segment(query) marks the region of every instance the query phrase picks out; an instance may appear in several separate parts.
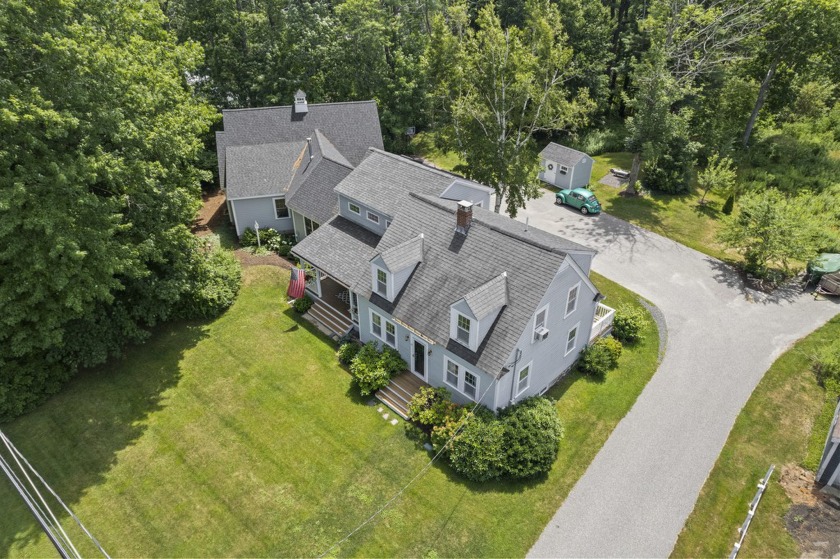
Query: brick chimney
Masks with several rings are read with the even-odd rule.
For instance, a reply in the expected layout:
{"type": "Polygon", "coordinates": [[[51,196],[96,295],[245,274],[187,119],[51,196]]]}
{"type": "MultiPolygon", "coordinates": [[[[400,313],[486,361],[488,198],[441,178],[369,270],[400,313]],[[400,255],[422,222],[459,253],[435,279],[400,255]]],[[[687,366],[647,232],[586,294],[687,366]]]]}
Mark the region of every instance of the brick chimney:
{"type": "Polygon", "coordinates": [[[466,235],[470,227],[472,218],[472,203],[462,199],[458,204],[456,216],[456,232],[466,235]]]}

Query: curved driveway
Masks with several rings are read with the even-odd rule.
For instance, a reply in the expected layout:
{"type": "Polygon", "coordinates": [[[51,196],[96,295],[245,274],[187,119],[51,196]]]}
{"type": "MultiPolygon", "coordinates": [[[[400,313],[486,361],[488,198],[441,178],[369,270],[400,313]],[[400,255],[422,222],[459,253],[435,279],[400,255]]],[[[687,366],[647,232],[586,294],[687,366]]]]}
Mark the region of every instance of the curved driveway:
{"type": "Polygon", "coordinates": [[[717,260],[608,215],[584,216],[568,208],[554,206],[552,192],[530,202],[518,219],[586,245],[599,250],[592,268],[653,302],[664,314],[668,329],[667,350],[659,368],[630,411],[617,427],[528,554],[533,557],[668,557],[737,416],[765,371],[792,343],[817,328],[840,311],[840,305],[792,289],[766,298],[750,298],[731,269],[717,260]]]}

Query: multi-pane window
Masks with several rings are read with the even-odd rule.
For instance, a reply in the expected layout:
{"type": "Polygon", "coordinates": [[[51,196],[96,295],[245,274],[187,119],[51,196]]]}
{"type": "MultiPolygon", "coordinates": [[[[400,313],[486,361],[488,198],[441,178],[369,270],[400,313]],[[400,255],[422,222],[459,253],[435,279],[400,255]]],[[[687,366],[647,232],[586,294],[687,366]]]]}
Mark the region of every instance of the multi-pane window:
{"type": "Polygon", "coordinates": [[[567,316],[576,310],[577,299],[580,285],[579,284],[572,287],[569,291],[567,300],[566,311],[566,316],[567,316]]]}
{"type": "Polygon", "coordinates": [[[304,218],[305,230],[306,235],[310,234],[319,227],[319,224],[308,218],[304,218]]]}
{"type": "Polygon", "coordinates": [[[360,214],[360,208],[357,204],[351,203],[349,203],[349,211],[358,215],[360,214]]]}
{"type": "Polygon", "coordinates": [[[538,340],[537,331],[540,329],[545,327],[547,316],[548,307],[546,306],[537,313],[535,317],[534,328],[534,340],[538,340]]]}
{"type": "Polygon", "coordinates": [[[577,325],[571,329],[568,334],[567,340],[566,351],[566,355],[570,352],[575,348],[576,342],[576,337],[578,329],[577,325]]]}
{"type": "Polygon", "coordinates": [[[445,379],[447,383],[456,388],[458,387],[459,379],[459,368],[457,364],[451,361],[447,360],[446,363],[446,377],[445,379]]]}
{"type": "Polygon", "coordinates": [[[468,318],[464,316],[459,314],[457,320],[457,340],[465,344],[469,344],[470,340],[470,334],[471,322],[468,318]]]}
{"type": "Polygon", "coordinates": [[[285,218],[289,218],[289,211],[286,205],[286,202],[284,198],[275,198],[274,200],[275,214],[277,219],[285,218]]]}
{"type": "Polygon", "coordinates": [[[519,371],[517,382],[517,387],[516,392],[517,396],[523,393],[527,389],[529,385],[530,364],[519,371]]]}
{"type": "Polygon", "coordinates": [[[386,336],[385,340],[389,345],[394,346],[396,345],[396,329],[394,324],[390,322],[386,321],[385,328],[386,332],[386,336]]]}
{"type": "Polygon", "coordinates": [[[387,273],[381,269],[377,269],[377,293],[383,296],[387,296],[387,273]]]}
{"type": "Polygon", "coordinates": [[[369,211],[367,211],[367,219],[373,222],[378,224],[380,221],[379,215],[369,211]]]}
{"type": "Polygon", "coordinates": [[[463,393],[475,400],[477,396],[478,384],[478,380],[477,376],[473,374],[468,371],[464,371],[464,382],[463,393]]]}
{"type": "Polygon", "coordinates": [[[559,169],[560,174],[564,175],[567,174],[569,169],[568,166],[562,165],[561,166],[560,164],[559,169]]]}
{"type": "Polygon", "coordinates": [[[372,313],[371,317],[371,321],[372,325],[371,327],[373,334],[380,338],[382,337],[382,318],[378,314],[372,313]]]}

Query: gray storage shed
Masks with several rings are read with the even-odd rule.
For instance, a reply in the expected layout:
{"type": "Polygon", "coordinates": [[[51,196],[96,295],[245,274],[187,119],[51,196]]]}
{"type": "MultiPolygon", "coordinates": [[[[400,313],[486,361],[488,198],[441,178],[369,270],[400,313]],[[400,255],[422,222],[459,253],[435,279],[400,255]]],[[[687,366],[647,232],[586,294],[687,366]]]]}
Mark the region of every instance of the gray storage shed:
{"type": "Polygon", "coordinates": [[[540,153],[541,158],[539,179],[561,189],[571,189],[589,186],[594,159],[587,154],[559,144],[551,142],[540,153]]]}
{"type": "Polygon", "coordinates": [[[820,483],[840,488],[840,399],[838,402],[827,438],[825,447],[817,473],[816,480],[820,483]]]}

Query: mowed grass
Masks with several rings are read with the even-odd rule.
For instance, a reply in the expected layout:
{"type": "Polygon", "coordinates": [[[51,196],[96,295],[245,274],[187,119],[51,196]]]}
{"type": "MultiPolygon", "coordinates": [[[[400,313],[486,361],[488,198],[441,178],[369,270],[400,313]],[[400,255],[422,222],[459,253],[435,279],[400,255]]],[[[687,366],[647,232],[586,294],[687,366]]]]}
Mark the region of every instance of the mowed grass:
{"type": "MultiPolygon", "coordinates": [[[[391,425],[351,387],[350,376],[336,363],[333,344],[290,311],[285,303],[286,270],[254,266],[245,270],[245,284],[236,303],[226,314],[209,324],[175,324],[162,327],[146,344],[130,349],[124,358],[78,376],[69,386],[37,410],[2,427],[113,556],[318,556],[358,526],[423,469],[430,457],[405,433],[405,424],[391,425]]],[[[619,368],[600,383],[574,374],[552,390],[567,433],[554,469],[545,478],[519,483],[471,484],[459,478],[442,465],[435,464],[380,516],[331,553],[345,556],[523,556],[657,368],[658,336],[652,322],[644,342],[624,351],[619,368]]],[[[0,556],[54,556],[54,550],[7,483],[0,484],[0,556]]],[[[595,280],[612,306],[637,300],[634,294],[598,276],[595,280]]],[[[72,535],[83,555],[96,555],[92,546],[74,529],[72,535]]]]}
{"type": "Polygon", "coordinates": [[[739,259],[735,253],[724,253],[725,247],[718,242],[715,237],[720,227],[721,209],[725,201],[722,197],[714,193],[709,193],[706,197],[704,206],[698,203],[703,193],[694,187],[691,193],[677,195],[649,192],[642,197],[630,197],[620,196],[621,189],[605,185],[597,182],[613,168],[630,169],[632,162],[632,154],[624,152],[606,153],[595,157],[590,184],[605,212],[666,237],[716,258],[732,260],[739,259]]]}
{"type": "MultiPolygon", "coordinates": [[[[815,423],[827,401],[825,391],[818,386],[810,367],[810,358],[816,348],[840,337],[840,315],[799,342],[775,362],[762,379],[736,421],[725,445],[676,544],[672,557],[727,557],[738,537],[737,529],[745,519],[749,504],[755,493],[757,484],[772,463],[776,465],[776,470],[760,504],[738,557],[792,557],[801,555],[798,546],[785,529],[784,517],[792,504],[779,482],[781,466],[799,464],[809,458],[809,446],[818,448],[816,452],[821,453],[830,420],[815,423]]],[[[829,405],[832,410],[836,401],[832,397],[829,405]]]]}

